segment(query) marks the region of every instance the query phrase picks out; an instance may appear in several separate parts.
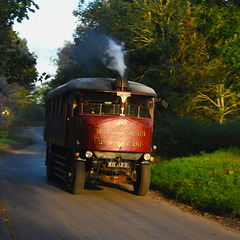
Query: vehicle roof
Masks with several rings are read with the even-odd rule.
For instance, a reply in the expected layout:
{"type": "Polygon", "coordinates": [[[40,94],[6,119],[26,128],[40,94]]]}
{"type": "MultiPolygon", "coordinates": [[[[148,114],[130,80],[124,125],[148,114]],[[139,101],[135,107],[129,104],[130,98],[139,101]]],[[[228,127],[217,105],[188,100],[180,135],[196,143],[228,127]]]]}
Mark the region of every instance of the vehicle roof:
{"type": "MultiPolygon", "coordinates": [[[[118,92],[114,89],[114,85],[115,79],[113,78],[78,78],[70,81],[65,84],[58,87],[52,90],[48,93],[46,98],[47,100],[54,97],[61,95],[67,94],[73,91],[95,91],[118,92]]],[[[129,90],[131,93],[143,95],[147,95],[151,96],[156,97],[156,92],[151,88],[143,84],[137,82],[129,81],[129,90]]]]}

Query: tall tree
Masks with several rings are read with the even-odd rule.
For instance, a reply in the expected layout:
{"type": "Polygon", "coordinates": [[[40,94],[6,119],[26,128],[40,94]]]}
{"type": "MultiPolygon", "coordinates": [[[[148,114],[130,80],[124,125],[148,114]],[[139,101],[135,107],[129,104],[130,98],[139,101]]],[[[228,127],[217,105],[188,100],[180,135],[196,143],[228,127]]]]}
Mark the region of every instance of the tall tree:
{"type": "Polygon", "coordinates": [[[6,129],[17,117],[28,104],[29,106],[29,92],[32,84],[36,79],[38,74],[35,66],[36,64],[36,56],[29,52],[26,41],[19,38],[12,28],[14,21],[21,22],[24,18],[28,18],[28,11],[34,12],[38,7],[32,0],[1,0],[0,3],[0,114],[0,122],[1,128],[6,129]],[[24,88],[23,85],[28,88],[29,89],[24,88]],[[17,81],[20,84],[16,84],[17,81]]]}
{"type": "Polygon", "coordinates": [[[20,40],[13,31],[12,28],[15,20],[21,22],[24,18],[28,18],[28,11],[35,12],[34,8],[38,10],[38,5],[31,0],[1,0],[0,3],[0,76],[5,76],[10,84],[11,83],[17,81],[24,82],[28,84],[33,81],[36,76],[37,75],[32,72],[37,70],[32,68],[36,63],[35,55],[34,56],[22,49],[21,45],[20,40]],[[30,78],[25,78],[27,71],[33,77],[30,82],[30,78]]]}
{"type": "Polygon", "coordinates": [[[201,119],[211,119],[222,123],[225,118],[229,116],[231,117],[235,115],[239,112],[239,95],[238,90],[240,86],[239,81],[239,75],[235,73],[239,72],[238,62],[236,62],[236,57],[233,53],[231,58],[228,57],[231,51],[225,51],[229,41],[232,48],[235,44],[232,38],[232,30],[236,31],[236,27],[231,30],[231,25],[232,13],[230,9],[237,11],[236,6],[230,6],[218,1],[214,2],[206,2],[200,4],[196,4],[187,8],[188,15],[186,19],[186,30],[181,36],[179,42],[179,49],[177,54],[180,65],[175,75],[180,77],[179,81],[180,85],[180,90],[182,103],[180,109],[182,114],[190,113],[201,119]]]}
{"type": "Polygon", "coordinates": [[[226,1],[220,1],[203,1],[202,3],[197,5],[198,7],[197,13],[198,17],[198,31],[205,35],[207,39],[206,45],[207,43],[208,50],[211,55],[211,58],[219,58],[219,56],[223,58],[226,66],[227,64],[229,68],[224,70],[229,72],[228,82],[228,86],[232,84],[238,89],[239,89],[238,81],[239,82],[240,63],[239,59],[240,55],[240,51],[239,47],[240,43],[240,16],[239,1],[232,1],[234,0],[226,1]]]}
{"type": "MultiPolygon", "coordinates": [[[[128,61],[128,77],[133,80],[142,81],[155,87],[159,87],[159,81],[166,79],[166,71],[170,71],[167,62],[177,47],[177,37],[176,32],[182,17],[180,16],[185,13],[182,10],[187,1],[167,1],[125,0],[119,0],[117,1],[110,0],[106,1],[94,1],[89,3],[87,7],[83,8],[81,3],[74,14],[79,17],[80,23],[77,29],[75,37],[76,41],[82,41],[87,34],[94,29],[99,29],[114,36],[125,43],[125,47],[129,50],[130,54],[128,61]]],[[[86,1],[80,1],[83,3],[86,1]]]]}
{"type": "Polygon", "coordinates": [[[27,87],[31,87],[31,84],[36,80],[38,75],[36,67],[36,58],[37,58],[35,54],[30,52],[27,46],[27,41],[24,39],[20,39],[15,32],[11,31],[10,31],[12,42],[11,46],[7,51],[6,55],[4,59],[1,63],[1,67],[3,71],[2,73],[7,80],[9,84],[16,82],[23,84],[27,87]]]}

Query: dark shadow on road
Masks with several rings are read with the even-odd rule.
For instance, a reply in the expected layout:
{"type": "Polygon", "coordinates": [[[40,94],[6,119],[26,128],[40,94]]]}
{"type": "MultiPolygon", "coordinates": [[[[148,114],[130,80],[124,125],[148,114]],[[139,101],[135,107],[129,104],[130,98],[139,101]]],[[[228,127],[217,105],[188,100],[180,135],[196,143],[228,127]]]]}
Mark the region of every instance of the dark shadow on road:
{"type": "Polygon", "coordinates": [[[98,186],[100,185],[101,187],[101,185],[108,188],[113,188],[129,193],[134,194],[134,192],[126,187],[126,186],[123,185],[125,184],[115,184],[104,182],[98,182],[97,185],[98,186]]]}
{"type": "MultiPolygon", "coordinates": [[[[127,193],[134,194],[133,190],[131,190],[122,184],[113,184],[105,182],[98,181],[94,183],[87,182],[85,183],[84,190],[95,191],[100,191],[104,190],[101,186],[108,188],[114,188],[127,193]]],[[[66,192],[70,193],[67,187],[63,181],[57,178],[52,179],[54,180],[48,181],[46,179],[47,184],[51,186],[59,189],[66,192]]]]}

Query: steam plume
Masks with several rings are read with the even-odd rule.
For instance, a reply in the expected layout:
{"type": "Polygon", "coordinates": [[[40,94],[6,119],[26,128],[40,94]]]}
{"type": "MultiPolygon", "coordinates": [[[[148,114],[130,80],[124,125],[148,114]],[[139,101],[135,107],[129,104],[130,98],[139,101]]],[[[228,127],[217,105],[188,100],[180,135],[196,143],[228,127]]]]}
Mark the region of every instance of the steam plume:
{"type": "Polygon", "coordinates": [[[127,67],[126,66],[124,62],[125,53],[124,49],[124,45],[123,43],[119,43],[112,37],[108,36],[105,34],[101,32],[91,32],[78,47],[78,57],[80,62],[85,62],[91,60],[96,60],[101,62],[109,69],[117,71],[120,75],[122,77],[124,77],[125,71],[127,67]]]}
{"type": "Polygon", "coordinates": [[[119,45],[112,39],[108,37],[107,36],[108,44],[108,45],[105,51],[105,55],[103,59],[103,62],[107,68],[118,71],[121,77],[124,77],[125,69],[127,68],[124,62],[124,55],[123,48],[123,44],[119,45]]]}

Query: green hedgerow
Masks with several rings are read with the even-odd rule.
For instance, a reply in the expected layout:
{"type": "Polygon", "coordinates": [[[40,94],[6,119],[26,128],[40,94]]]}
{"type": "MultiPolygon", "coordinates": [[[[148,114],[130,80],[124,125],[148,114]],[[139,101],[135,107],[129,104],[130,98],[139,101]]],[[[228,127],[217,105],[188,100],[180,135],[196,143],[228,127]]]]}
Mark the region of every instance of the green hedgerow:
{"type": "Polygon", "coordinates": [[[223,214],[235,217],[240,217],[240,211],[240,150],[236,148],[231,148],[227,150],[219,150],[211,154],[206,154],[183,158],[177,158],[170,161],[166,161],[158,165],[154,165],[151,167],[152,175],[152,186],[161,190],[173,196],[177,199],[207,211],[213,212],[217,214],[223,214]]]}
{"type": "Polygon", "coordinates": [[[154,131],[153,136],[153,143],[158,147],[155,153],[162,157],[166,159],[170,159],[178,157],[184,157],[193,155],[198,154],[203,151],[210,153],[223,148],[235,147],[240,148],[240,119],[236,119],[231,121],[226,122],[222,124],[211,122],[213,123],[201,122],[189,117],[175,117],[170,115],[166,115],[155,119],[154,131]]]}

